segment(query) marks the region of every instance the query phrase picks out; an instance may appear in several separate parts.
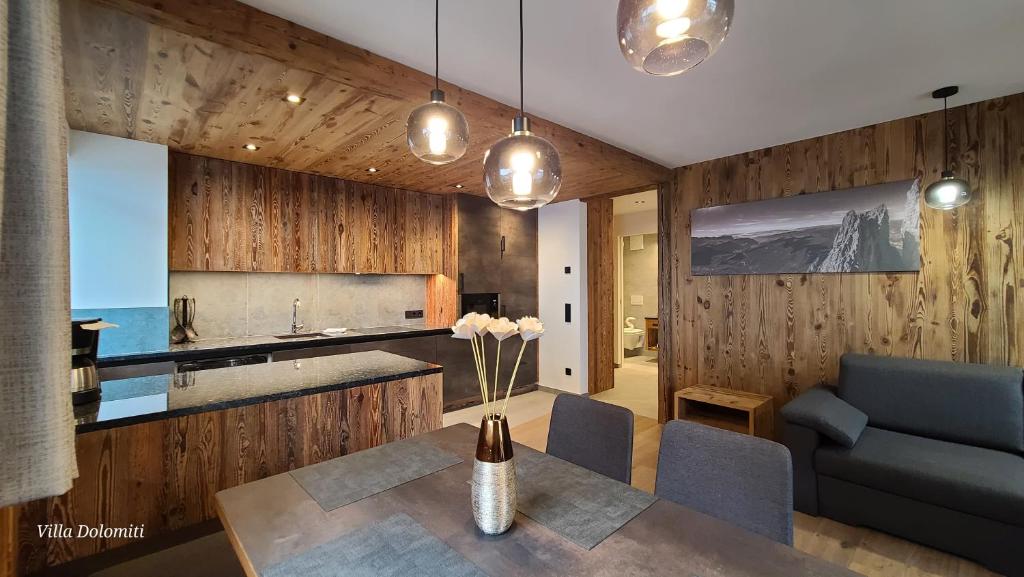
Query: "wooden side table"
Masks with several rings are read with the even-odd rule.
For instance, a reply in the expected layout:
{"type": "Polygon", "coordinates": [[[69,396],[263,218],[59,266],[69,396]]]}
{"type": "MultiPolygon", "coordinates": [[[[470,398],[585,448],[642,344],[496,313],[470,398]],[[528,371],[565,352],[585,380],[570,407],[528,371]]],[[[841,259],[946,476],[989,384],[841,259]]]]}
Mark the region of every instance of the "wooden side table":
{"type": "Polygon", "coordinates": [[[755,393],[712,386],[698,385],[675,392],[675,418],[769,439],[773,437],[773,420],[774,414],[772,397],[755,393]]]}

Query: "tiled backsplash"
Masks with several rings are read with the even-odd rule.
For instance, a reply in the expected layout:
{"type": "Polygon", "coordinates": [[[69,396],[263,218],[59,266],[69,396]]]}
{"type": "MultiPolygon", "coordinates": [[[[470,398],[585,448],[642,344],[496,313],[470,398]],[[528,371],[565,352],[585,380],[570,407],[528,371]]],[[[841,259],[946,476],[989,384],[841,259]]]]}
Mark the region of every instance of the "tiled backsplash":
{"type": "MultiPolygon", "coordinates": [[[[196,300],[195,328],[201,339],[280,334],[288,333],[291,327],[292,301],[300,298],[299,322],[305,324],[304,331],[315,331],[327,328],[347,328],[415,324],[422,323],[421,319],[408,320],[404,318],[405,310],[424,309],[426,276],[412,275],[294,274],[290,273],[171,272],[169,276],[170,307],[176,298],[186,295],[196,300]]],[[[173,313],[170,322],[174,324],[173,313]]]]}

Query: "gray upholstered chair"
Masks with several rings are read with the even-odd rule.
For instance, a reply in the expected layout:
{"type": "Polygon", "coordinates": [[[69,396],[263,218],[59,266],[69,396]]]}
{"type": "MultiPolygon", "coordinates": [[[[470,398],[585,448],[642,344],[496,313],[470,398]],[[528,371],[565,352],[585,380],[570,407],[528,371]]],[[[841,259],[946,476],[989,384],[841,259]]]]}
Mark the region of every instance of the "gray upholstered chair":
{"type": "Polygon", "coordinates": [[[554,401],[548,436],[546,453],[627,484],[631,483],[631,477],[634,417],[632,412],[625,408],[571,394],[561,394],[554,401]]]}
{"type": "Polygon", "coordinates": [[[768,440],[714,428],[687,421],[676,420],[666,423],[661,440],[655,490],[657,496],[729,522],[789,546],[793,544],[793,482],[790,452],[785,446],[768,440]]]}

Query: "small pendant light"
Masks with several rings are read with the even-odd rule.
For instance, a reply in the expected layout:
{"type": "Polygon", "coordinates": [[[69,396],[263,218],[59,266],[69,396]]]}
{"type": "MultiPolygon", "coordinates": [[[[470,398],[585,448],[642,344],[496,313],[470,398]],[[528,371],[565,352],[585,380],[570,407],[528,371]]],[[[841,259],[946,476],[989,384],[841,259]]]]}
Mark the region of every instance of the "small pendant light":
{"type": "Polygon", "coordinates": [[[407,139],[410,150],[416,157],[425,162],[436,165],[448,164],[463,156],[467,148],[469,140],[469,130],[467,121],[458,109],[445,103],[445,94],[439,87],[439,0],[435,0],[435,88],[431,91],[430,102],[422,105],[413,110],[407,121],[407,139]]]}
{"type": "Polygon", "coordinates": [[[714,54],[725,38],[733,22],[734,0],[619,0],[617,18],[618,42],[620,50],[629,64],[638,71],[657,76],[673,76],[693,68],[714,54]]]}
{"type": "Polygon", "coordinates": [[[544,206],[555,198],[561,186],[561,170],[559,153],[548,140],[531,133],[529,120],[524,111],[524,78],[523,1],[520,0],[520,109],[513,122],[513,133],[491,146],[484,156],[484,183],[488,196],[499,206],[523,211],[544,206]]]}
{"type": "Polygon", "coordinates": [[[967,203],[971,197],[970,185],[964,179],[956,178],[953,171],[949,169],[948,122],[948,116],[947,99],[957,94],[960,89],[956,86],[949,86],[937,90],[932,93],[933,98],[943,100],[943,133],[944,167],[940,180],[933,183],[926,188],[924,195],[926,205],[934,209],[947,210],[954,209],[967,203]]]}

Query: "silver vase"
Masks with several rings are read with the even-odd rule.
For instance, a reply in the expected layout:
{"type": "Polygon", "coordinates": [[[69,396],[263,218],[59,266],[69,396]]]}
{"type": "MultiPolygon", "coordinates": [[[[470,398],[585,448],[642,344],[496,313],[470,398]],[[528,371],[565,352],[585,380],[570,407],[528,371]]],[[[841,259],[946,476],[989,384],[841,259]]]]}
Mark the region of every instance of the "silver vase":
{"type": "Polygon", "coordinates": [[[472,505],[475,523],[484,534],[496,535],[506,532],[512,524],[516,513],[517,503],[517,488],[515,467],[508,427],[506,419],[485,418],[482,422],[474,464],[472,484],[472,505]]]}

